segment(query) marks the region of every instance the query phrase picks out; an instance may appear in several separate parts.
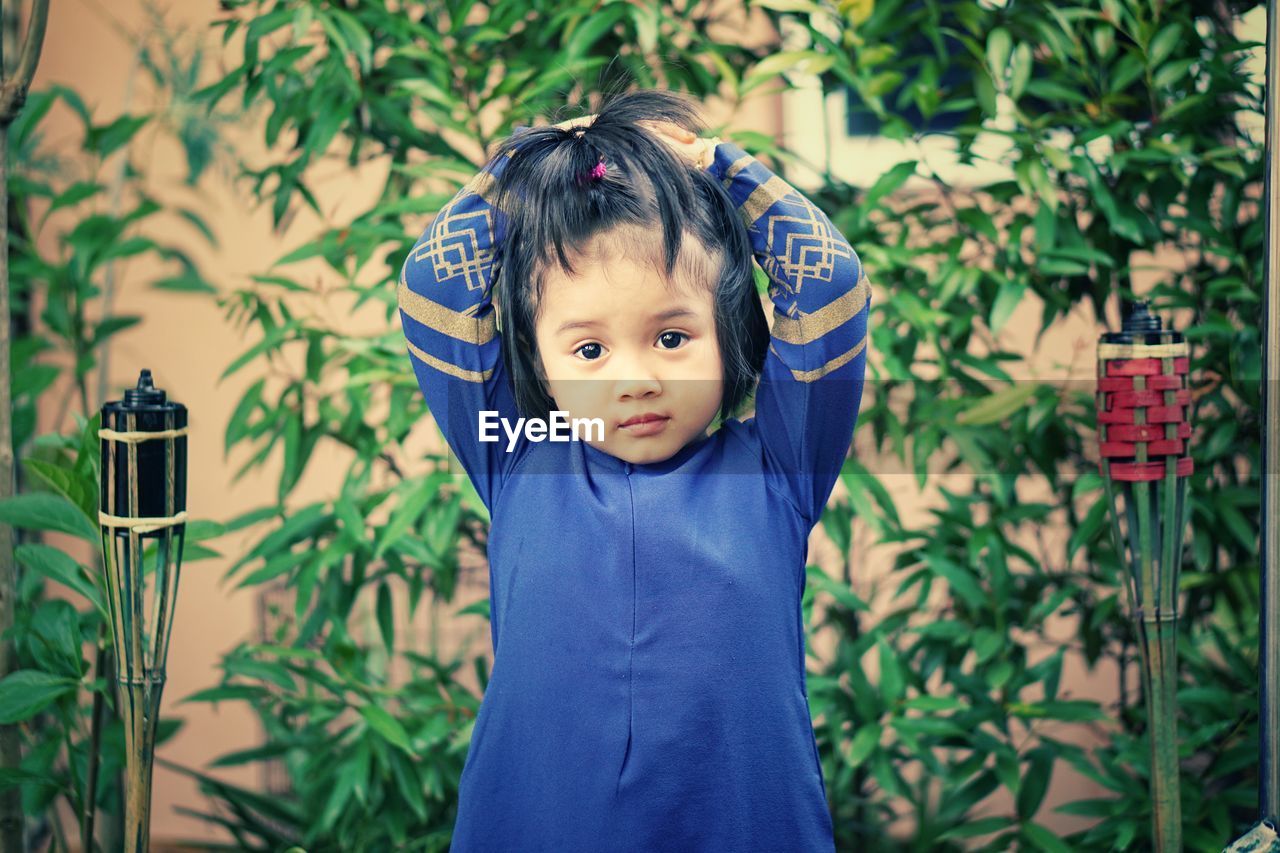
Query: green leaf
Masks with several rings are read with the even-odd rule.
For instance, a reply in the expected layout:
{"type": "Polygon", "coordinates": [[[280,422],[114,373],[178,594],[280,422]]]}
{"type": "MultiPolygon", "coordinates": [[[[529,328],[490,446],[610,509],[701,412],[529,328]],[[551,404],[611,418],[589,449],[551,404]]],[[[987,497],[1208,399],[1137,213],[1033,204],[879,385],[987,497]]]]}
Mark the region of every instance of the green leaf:
{"type": "Polygon", "coordinates": [[[994,120],[998,115],[997,91],[989,74],[984,71],[974,75],[974,93],[985,117],[994,120]]]}
{"type": "Polygon", "coordinates": [[[878,177],[872,187],[868,189],[861,203],[863,209],[874,207],[880,199],[890,195],[897,191],[910,177],[916,173],[919,161],[915,160],[908,160],[897,163],[878,177]]]}
{"type": "Polygon", "coordinates": [[[49,530],[71,534],[101,547],[101,536],[99,527],[86,518],[82,511],[63,496],[46,493],[32,493],[12,496],[0,501],[0,521],[12,526],[35,530],[49,530]]]}
{"type": "Polygon", "coordinates": [[[344,34],[351,51],[357,59],[362,75],[366,76],[371,72],[372,58],[372,40],[367,30],[356,17],[344,10],[330,6],[323,13],[334,17],[344,34]]]}
{"type": "Polygon", "coordinates": [[[1219,518],[1226,528],[1230,531],[1247,553],[1255,555],[1258,551],[1258,534],[1256,530],[1233,505],[1220,501],[1215,504],[1215,510],[1219,518]]]}
{"type": "Polygon", "coordinates": [[[293,748],[291,744],[280,742],[276,742],[261,746],[225,754],[213,761],[210,766],[217,767],[229,767],[264,761],[268,761],[285,755],[293,748]]]}
{"type": "Polygon", "coordinates": [[[305,260],[321,255],[325,249],[322,241],[316,240],[304,244],[273,262],[271,268],[305,260]]]}
{"type": "Polygon", "coordinates": [[[1182,25],[1177,22],[1172,22],[1163,27],[1150,42],[1147,48],[1147,62],[1149,67],[1154,68],[1160,67],[1178,43],[1181,36],[1182,25]]]}
{"type": "Polygon", "coordinates": [[[987,45],[987,63],[992,79],[1003,82],[1006,73],[1012,42],[1009,31],[1003,27],[995,27],[988,36],[987,45]]]}
{"type": "Polygon", "coordinates": [[[70,556],[52,546],[36,543],[22,543],[15,548],[15,558],[25,567],[74,590],[92,604],[105,619],[110,617],[104,605],[102,594],[85,569],[70,556]]]}
{"type": "Polygon", "coordinates": [[[1015,103],[1022,95],[1031,77],[1033,62],[1033,55],[1031,46],[1025,42],[1020,42],[1014,50],[1011,76],[1008,94],[1015,103]]]}
{"type": "Polygon", "coordinates": [[[484,598],[462,608],[454,612],[454,616],[459,616],[475,614],[484,617],[486,620],[490,618],[490,602],[489,598],[484,598]]]}
{"type": "Polygon", "coordinates": [[[1047,747],[1041,746],[1028,752],[1028,771],[1023,775],[1016,799],[1017,812],[1021,820],[1030,821],[1038,811],[1051,781],[1055,758],[1053,752],[1047,747]]]}
{"type": "Polygon", "coordinates": [[[423,783],[418,774],[417,765],[404,757],[402,753],[394,752],[389,755],[393,773],[398,789],[420,820],[426,821],[428,814],[427,807],[423,792],[423,783]]]}
{"type": "Polygon", "coordinates": [[[852,740],[846,755],[846,760],[851,767],[856,767],[860,765],[878,748],[881,735],[881,727],[875,723],[865,723],[859,727],[852,740]]]}
{"type": "Polygon", "coordinates": [[[1085,517],[1077,528],[1072,532],[1067,548],[1066,562],[1070,565],[1077,551],[1085,544],[1093,541],[1096,535],[1109,520],[1110,504],[1104,497],[1095,501],[1091,504],[1085,517]]]}
{"type": "MultiPolygon", "coordinates": [[[[100,256],[100,262],[115,258],[130,257],[157,248],[157,243],[147,238],[135,236],[112,243],[100,256]]],[[[134,318],[136,323],[139,318],[134,318]]]]}
{"type": "Polygon", "coordinates": [[[235,684],[228,684],[198,691],[178,700],[177,704],[192,702],[210,702],[215,704],[221,701],[230,700],[240,700],[257,703],[267,696],[268,692],[265,688],[259,685],[235,684]]]}
{"type": "Polygon", "coordinates": [[[882,636],[877,641],[880,669],[880,688],[886,706],[891,706],[897,703],[902,697],[904,693],[904,682],[903,675],[896,652],[886,643],[882,636]]]}
{"type": "Polygon", "coordinates": [[[293,676],[287,667],[276,661],[264,661],[238,653],[227,659],[224,668],[228,675],[237,675],[271,684],[287,691],[293,691],[298,688],[293,676]]]}
{"type": "Polygon", "coordinates": [[[262,567],[244,577],[234,588],[238,590],[249,586],[258,585],[290,573],[302,563],[314,560],[316,556],[315,551],[305,548],[294,551],[284,551],[277,553],[267,560],[262,567]]]}
{"type": "Polygon", "coordinates": [[[88,181],[76,181],[58,195],[51,203],[45,216],[62,207],[73,206],[101,192],[104,188],[100,183],[88,181]]]}
{"type": "MultiPolygon", "coordinates": [[[[771,51],[762,61],[749,68],[743,79],[741,90],[745,93],[789,71],[805,74],[821,75],[835,63],[835,57],[810,50],[771,51]]],[[[873,79],[870,89],[876,85],[873,79]]],[[[872,90],[871,95],[877,94],[872,90]]]]}
{"type": "Polygon", "coordinates": [[[1016,823],[1009,818],[997,816],[967,820],[962,824],[947,830],[935,837],[939,840],[946,840],[968,838],[987,834],[1008,828],[1016,823]]]}
{"type": "Polygon", "coordinates": [[[1027,289],[1026,281],[1015,279],[1006,278],[1001,281],[996,298],[993,302],[988,319],[988,324],[993,334],[998,334],[1022,300],[1027,289]]]}
{"type": "Polygon", "coordinates": [[[0,681],[0,724],[13,724],[26,721],[60,698],[77,690],[79,682],[74,679],[34,670],[26,669],[13,672],[0,681]]]}
{"type": "Polygon", "coordinates": [[[952,590],[973,610],[982,610],[987,604],[988,596],[975,576],[968,570],[940,555],[926,552],[923,556],[933,572],[946,579],[952,590]]]}
{"type": "Polygon", "coordinates": [[[160,278],[153,281],[151,285],[154,289],[174,292],[197,293],[216,295],[219,290],[194,272],[186,272],[178,275],[160,278]]]}
{"type": "Polygon", "coordinates": [[[1047,718],[1071,722],[1101,721],[1109,719],[1096,702],[1089,700],[1055,700],[1035,703],[1010,702],[1009,711],[1017,716],[1031,718],[1047,718]]]}
{"type": "MultiPolygon", "coordinates": [[[[282,551],[289,550],[293,544],[312,535],[318,527],[329,522],[332,517],[326,514],[324,504],[316,503],[292,512],[280,526],[266,537],[227,571],[225,577],[230,577],[236,573],[240,567],[256,559],[267,559],[282,551]]],[[[262,508],[247,515],[255,521],[264,515],[275,516],[276,508],[262,508]]],[[[238,529],[239,525],[234,523],[228,526],[232,530],[238,529]]]]}
{"type": "Polygon", "coordinates": [[[896,716],[890,719],[890,724],[897,732],[944,737],[950,737],[963,736],[967,731],[954,721],[946,718],[929,716],[921,717],[910,717],[896,716]]]}
{"type": "Polygon", "coordinates": [[[370,727],[388,742],[404,751],[408,755],[416,757],[408,736],[399,720],[382,708],[375,705],[362,705],[359,709],[360,713],[368,723],[370,727]]]}
{"type": "Polygon", "coordinates": [[[837,600],[836,601],[855,612],[869,612],[869,606],[846,584],[829,576],[819,566],[810,564],[806,568],[807,582],[813,585],[816,589],[827,593],[837,600]]]}
{"type": "Polygon", "coordinates": [[[252,414],[262,403],[262,393],[266,382],[265,377],[257,380],[249,387],[241,398],[227,423],[224,442],[224,458],[236,442],[250,433],[249,419],[252,414]]]}
{"type": "Polygon", "coordinates": [[[572,61],[580,58],[627,14],[626,4],[614,3],[592,11],[587,16],[585,20],[572,27],[565,48],[566,59],[572,61]]]}
{"type": "Polygon", "coordinates": [[[242,354],[229,365],[219,377],[219,381],[231,375],[264,353],[274,351],[292,332],[296,331],[298,324],[296,320],[291,320],[284,325],[271,328],[267,331],[262,340],[242,354]]]}
{"type": "Polygon", "coordinates": [[[1020,380],[1014,384],[978,401],[975,405],[959,413],[956,418],[957,423],[967,426],[983,426],[1001,422],[1015,412],[1024,407],[1027,401],[1036,391],[1037,384],[1030,380],[1020,380]]]}
{"type": "Polygon", "coordinates": [[[56,777],[37,772],[20,768],[6,767],[0,769],[0,790],[5,790],[12,787],[26,783],[36,783],[57,788],[61,786],[61,782],[56,777]]]}
{"type": "Polygon", "coordinates": [[[436,488],[419,484],[417,488],[409,491],[407,495],[402,493],[400,501],[378,538],[374,553],[374,559],[378,559],[408,531],[412,525],[416,523],[423,511],[436,493],[436,488]]]}
{"type": "Polygon", "coordinates": [[[1076,849],[1061,840],[1046,828],[1033,822],[1023,823],[1022,829],[1023,835],[1039,849],[1053,853],[1071,853],[1076,849]]]}
{"type": "Polygon", "coordinates": [[[1002,742],[995,751],[995,764],[994,771],[1000,782],[1015,798],[1018,794],[1021,788],[1020,760],[1016,749],[1002,742]]]}
{"type": "Polygon", "coordinates": [[[391,592],[388,584],[384,579],[378,586],[376,609],[377,620],[382,638],[389,655],[394,654],[394,622],[391,592]]]}
{"type": "MultiPolygon", "coordinates": [[[[96,524],[99,499],[98,483],[86,473],[77,474],[75,469],[69,469],[49,461],[33,457],[25,457],[21,462],[34,479],[40,480],[54,492],[60,495],[79,509],[90,524],[96,524]]],[[[99,452],[99,447],[95,445],[92,452],[99,452]]]]}
{"type": "Polygon", "coordinates": [[[913,709],[930,712],[952,711],[967,710],[970,706],[956,697],[944,696],[919,695],[903,703],[903,707],[913,709]]]}
{"type": "Polygon", "coordinates": [[[357,784],[358,767],[352,762],[348,761],[339,765],[336,781],[319,819],[318,831],[326,833],[331,830],[338,817],[347,807],[353,792],[357,784]]]}
{"type": "Polygon", "coordinates": [[[151,118],[150,114],[131,116],[126,114],[103,126],[92,126],[86,136],[85,147],[103,158],[107,157],[117,149],[130,141],[133,137],[151,118]]]}

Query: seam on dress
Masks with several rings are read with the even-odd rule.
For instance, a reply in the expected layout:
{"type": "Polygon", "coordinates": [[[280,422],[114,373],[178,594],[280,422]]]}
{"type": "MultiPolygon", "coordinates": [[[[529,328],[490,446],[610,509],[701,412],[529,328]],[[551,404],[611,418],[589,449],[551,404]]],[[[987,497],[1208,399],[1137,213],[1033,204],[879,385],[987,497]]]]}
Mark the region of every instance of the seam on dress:
{"type": "Polygon", "coordinates": [[[636,595],[636,536],[635,513],[635,497],[629,474],[627,481],[630,499],[631,521],[633,588],[633,625],[629,651],[628,670],[628,724],[627,741],[615,788],[615,798],[620,791],[621,778],[628,761],[632,742],[634,685],[633,678],[633,666],[636,625],[636,612],[637,608],[636,595]]]}
{"type": "Polygon", "coordinates": [[[498,493],[495,497],[492,508],[490,509],[491,523],[494,517],[496,517],[498,507],[502,498],[505,494],[508,481],[527,463],[534,450],[531,442],[512,467],[500,476],[498,486],[498,493]]]}

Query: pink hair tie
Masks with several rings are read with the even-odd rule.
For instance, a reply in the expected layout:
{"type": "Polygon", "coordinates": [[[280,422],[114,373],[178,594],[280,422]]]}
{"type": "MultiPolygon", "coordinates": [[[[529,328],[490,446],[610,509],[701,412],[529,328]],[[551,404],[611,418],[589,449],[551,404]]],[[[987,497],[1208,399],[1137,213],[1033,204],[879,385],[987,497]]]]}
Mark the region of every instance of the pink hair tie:
{"type": "Polygon", "coordinates": [[[581,181],[582,183],[598,181],[605,176],[607,168],[604,159],[604,155],[601,154],[598,163],[584,175],[581,181]]]}

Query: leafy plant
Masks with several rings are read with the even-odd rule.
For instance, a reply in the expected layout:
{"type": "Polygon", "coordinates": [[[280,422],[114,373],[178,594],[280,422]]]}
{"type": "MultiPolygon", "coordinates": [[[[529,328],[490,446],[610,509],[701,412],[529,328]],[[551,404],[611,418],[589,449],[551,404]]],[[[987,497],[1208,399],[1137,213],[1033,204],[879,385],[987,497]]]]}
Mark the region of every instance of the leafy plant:
{"type": "MultiPolygon", "coordinates": [[[[293,790],[271,798],[189,771],[228,814],[206,814],[247,849],[445,849],[451,831],[457,782],[479,699],[458,681],[461,658],[412,651],[395,627],[423,605],[450,605],[459,582],[458,548],[485,550],[488,518],[465,478],[440,454],[406,461],[401,450],[425,412],[403,351],[390,280],[423,224],[479,166],[491,143],[534,117],[589,111],[590,74],[616,74],[738,104],[747,93],[797,85],[799,73],[816,75],[824,95],[851,89],[891,140],[920,137],[902,113],[959,118],[952,136],[963,164],[982,158],[978,137],[999,133],[1012,177],[957,190],[923,161],[906,160],[860,187],[847,184],[824,163],[814,198],[858,250],[878,288],[869,383],[854,449],[821,525],[846,559],[837,577],[810,566],[804,605],[811,638],[831,632],[834,654],[814,658],[808,684],[839,849],[1125,849],[1149,845],[1144,704],[1125,674],[1136,657],[1120,561],[1111,547],[1093,434],[1092,389],[1015,378],[1025,355],[1003,348],[999,335],[1028,297],[1042,305],[1037,344],[1071,312],[1088,311],[1104,326],[1108,307],[1132,297],[1145,254],[1176,246],[1187,263],[1146,292],[1158,311],[1189,310],[1195,390],[1191,527],[1183,576],[1180,713],[1184,839],[1198,849],[1219,848],[1253,821],[1256,744],[1258,329],[1262,234],[1255,212],[1262,144],[1237,130],[1237,117],[1262,112],[1261,92],[1242,70],[1249,43],[1232,35],[1233,18],[1258,4],[1105,0],[1072,4],[751,2],[778,30],[804,37],[781,50],[718,43],[739,30],[697,5],[454,1],[407,12],[375,2],[225,0],[218,26],[243,60],[197,96],[211,111],[229,95],[269,110],[263,140],[277,153],[265,166],[240,164],[282,234],[305,203],[327,224],[218,305],[254,340],[224,371],[256,374],[227,427],[226,449],[247,443],[253,454],[238,476],[282,449],[283,463],[273,501],[218,529],[263,528],[229,573],[240,585],[292,592],[265,642],[244,643],[224,657],[222,682],[186,701],[246,701],[267,730],[264,746],[222,757],[218,765],[281,762],[293,790]],[[389,168],[368,208],[344,222],[328,222],[313,193],[316,162],[339,155],[353,168],[377,159],[389,168]],[[879,463],[909,469],[923,488],[930,473],[971,472],[968,489],[938,488],[943,502],[919,528],[904,524],[879,463]],[[1107,794],[1057,807],[1097,822],[1063,839],[1047,829],[1044,802],[1052,778],[1070,767],[1096,781],[1107,794]],[[1115,706],[1066,695],[1059,688],[1068,656],[1121,673],[1115,706]],[[337,495],[304,506],[289,500],[313,457],[346,465],[337,495]],[[855,576],[866,540],[895,547],[894,571],[877,587],[855,576]],[[379,315],[379,331],[357,335],[323,321],[326,308],[379,315]],[[1066,524],[1066,545],[1045,542],[1043,529],[1066,524]],[[924,57],[896,49],[918,36],[928,43],[924,57]],[[932,182],[928,197],[905,187],[912,174],[932,182]],[[1078,746],[1081,730],[1103,736],[1102,748],[1078,746]],[[995,793],[1007,794],[1013,808],[991,813],[995,793]],[[320,288],[309,285],[299,267],[319,270],[320,288]]],[[[782,169],[797,158],[761,134],[731,134],[782,169]]],[[[472,660],[481,689],[488,682],[484,657],[472,660]]],[[[488,618],[484,604],[459,612],[488,618]]]]}
{"type": "MultiPolygon", "coordinates": [[[[157,289],[211,293],[212,289],[184,248],[148,237],[152,217],[175,214],[212,239],[210,228],[196,211],[166,207],[146,193],[144,178],[129,159],[129,151],[147,132],[164,133],[166,128],[194,129],[196,122],[171,122],[177,97],[158,110],[98,123],[74,89],[56,85],[31,93],[7,131],[11,164],[6,176],[9,209],[10,291],[13,318],[10,386],[18,494],[0,501],[0,520],[15,528],[18,575],[13,624],[4,634],[11,644],[10,671],[0,682],[0,720],[20,728],[22,761],[0,772],[0,788],[20,791],[23,812],[34,817],[26,843],[41,844],[52,834],[55,844],[67,850],[69,835],[58,819],[57,799],[64,799],[81,821],[81,838],[95,837],[94,820],[99,810],[108,817],[99,842],[109,850],[119,846],[123,812],[124,737],[115,708],[115,679],[105,599],[97,510],[99,483],[98,406],[107,393],[107,361],[113,339],[142,320],[114,310],[119,268],[137,257],[172,262],[177,271],[149,283],[157,289]],[[44,119],[60,100],[80,122],[81,136],[74,151],[64,152],[43,139],[44,119]],[[90,544],[86,557],[62,551],[42,541],[47,531],[69,534],[90,544]],[[36,436],[36,410],[39,404],[56,412],[52,433],[36,436]],[[55,390],[65,392],[54,408],[46,400],[55,390]],[[53,598],[47,580],[65,588],[53,598]],[[74,424],[67,435],[61,433],[70,412],[74,424]],[[94,653],[87,662],[82,656],[86,642],[94,653]]],[[[185,555],[189,563],[217,553],[197,543],[218,533],[216,524],[195,521],[187,526],[185,555]]],[[[159,744],[177,732],[180,721],[165,719],[159,722],[159,744]]]]}

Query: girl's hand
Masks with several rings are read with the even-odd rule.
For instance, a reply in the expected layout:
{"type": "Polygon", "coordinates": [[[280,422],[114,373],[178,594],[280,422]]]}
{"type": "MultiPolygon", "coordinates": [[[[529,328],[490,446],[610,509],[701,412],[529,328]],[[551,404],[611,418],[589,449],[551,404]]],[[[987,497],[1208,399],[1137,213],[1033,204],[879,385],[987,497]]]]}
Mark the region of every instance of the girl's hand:
{"type": "Polygon", "coordinates": [[[596,114],[586,116],[567,120],[552,126],[563,129],[569,129],[576,126],[589,124],[595,120],[596,114]]]}
{"type": "MultiPolygon", "coordinates": [[[[656,137],[671,147],[680,157],[699,169],[706,169],[713,160],[715,147],[720,141],[718,137],[700,138],[695,133],[668,121],[640,121],[639,124],[651,131],[656,137]]],[[[570,119],[552,126],[567,130],[572,128],[589,124],[595,120],[596,113],[588,116],[570,119]]]]}
{"type": "Polygon", "coordinates": [[[720,141],[717,137],[704,138],[698,137],[694,132],[667,121],[643,121],[639,123],[649,129],[662,141],[670,146],[679,155],[698,169],[706,169],[713,160],[715,147],[720,141]]]}

